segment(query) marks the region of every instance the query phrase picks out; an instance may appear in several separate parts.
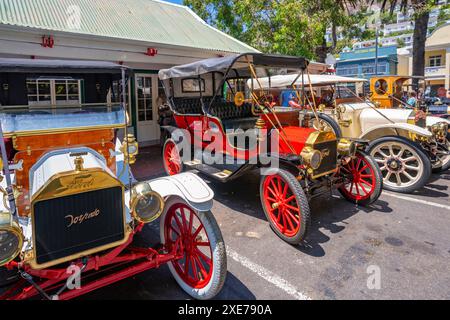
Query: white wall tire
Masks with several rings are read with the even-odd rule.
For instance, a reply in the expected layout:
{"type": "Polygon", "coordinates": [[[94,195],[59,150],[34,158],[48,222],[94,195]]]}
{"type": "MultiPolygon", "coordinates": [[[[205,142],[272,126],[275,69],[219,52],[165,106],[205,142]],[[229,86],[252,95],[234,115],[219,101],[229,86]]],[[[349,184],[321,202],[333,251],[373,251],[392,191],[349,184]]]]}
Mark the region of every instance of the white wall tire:
{"type": "MultiPolygon", "coordinates": [[[[182,259],[168,263],[169,268],[176,281],[183,290],[193,298],[199,300],[206,300],[214,298],[221,290],[225,282],[227,270],[226,250],[222,235],[215,219],[211,212],[200,212],[193,209],[184,201],[178,197],[170,197],[167,202],[163,213],[160,220],[160,232],[161,242],[169,247],[177,237],[176,232],[181,233],[177,223],[179,222],[182,227],[186,226],[185,230],[189,230],[188,234],[195,237],[194,241],[190,240],[186,240],[184,255],[182,259]],[[201,243],[203,246],[201,250],[193,243],[201,243]],[[208,265],[206,257],[212,262],[212,266],[208,265]],[[200,224],[204,227],[195,235],[199,228],[200,224]],[[201,255],[196,253],[197,248],[206,258],[201,255]],[[183,220],[182,215],[187,219],[183,220]],[[203,245],[208,242],[210,245],[203,245]],[[184,271],[187,265],[187,272],[184,271]],[[208,256],[208,249],[210,253],[208,256]]],[[[189,236],[181,236],[182,239],[187,239],[189,236]]]]}

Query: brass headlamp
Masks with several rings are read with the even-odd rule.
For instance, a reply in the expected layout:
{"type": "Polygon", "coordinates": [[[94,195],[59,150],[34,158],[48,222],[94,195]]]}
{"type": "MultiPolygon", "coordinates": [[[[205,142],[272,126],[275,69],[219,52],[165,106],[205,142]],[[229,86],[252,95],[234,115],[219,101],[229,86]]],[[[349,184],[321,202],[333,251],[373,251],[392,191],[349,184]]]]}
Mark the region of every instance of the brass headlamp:
{"type": "Polygon", "coordinates": [[[9,212],[0,212],[0,267],[8,263],[13,260],[19,255],[22,250],[24,239],[23,235],[22,230],[16,221],[14,220],[9,212]]]}
{"type": "Polygon", "coordinates": [[[134,164],[136,161],[136,157],[138,154],[138,143],[135,138],[133,134],[128,134],[125,138],[120,149],[120,150],[124,155],[126,163],[127,162],[129,162],[129,164],[134,164]]]}
{"type": "Polygon", "coordinates": [[[342,138],[338,143],[337,148],[338,154],[345,157],[351,156],[349,157],[355,156],[357,147],[356,148],[356,143],[353,141],[347,140],[349,139],[342,138]]]}
{"type": "Polygon", "coordinates": [[[155,220],[162,214],[164,207],[164,200],[158,192],[153,191],[149,183],[144,182],[138,184],[132,188],[131,193],[130,208],[132,216],[138,221],[144,223],[149,223],[155,220]]]}
{"type": "Polygon", "coordinates": [[[305,147],[300,154],[305,164],[310,167],[314,170],[316,170],[320,167],[322,160],[322,155],[320,151],[316,150],[311,147],[305,147]]]}

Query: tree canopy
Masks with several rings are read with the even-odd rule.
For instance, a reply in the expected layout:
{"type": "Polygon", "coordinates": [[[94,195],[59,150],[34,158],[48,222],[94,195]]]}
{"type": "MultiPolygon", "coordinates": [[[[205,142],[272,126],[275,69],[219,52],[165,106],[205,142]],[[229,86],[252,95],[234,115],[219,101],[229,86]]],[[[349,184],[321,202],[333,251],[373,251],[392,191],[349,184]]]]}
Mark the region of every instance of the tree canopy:
{"type": "Polygon", "coordinates": [[[360,11],[348,14],[349,10],[355,7],[357,1],[349,0],[320,0],[314,1],[306,0],[186,0],[183,2],[190,7],[206,21],[210,24],[238,39],[243,41],[263,52],[303,56],[311,59],[321,56],[321,61],[336,45],[336,36],[331,47],[326,43],[325,36],[327,28],[332,28],[334,32],[339,27],[347,27],[346,30],[351,30],[350,26],[354,25],[361,17],[360,11]]]}

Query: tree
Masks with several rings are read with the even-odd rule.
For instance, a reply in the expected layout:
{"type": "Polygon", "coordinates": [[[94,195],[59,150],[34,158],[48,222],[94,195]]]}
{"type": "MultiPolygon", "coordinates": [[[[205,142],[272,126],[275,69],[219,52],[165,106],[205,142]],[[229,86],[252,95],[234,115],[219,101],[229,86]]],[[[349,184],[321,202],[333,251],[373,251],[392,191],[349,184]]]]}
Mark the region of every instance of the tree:
{"type": "Polygon", "coordinates": [[[190,7],[208,23],[238,39],[264,52],[303,56],[316,59],[323,63],[328,53],[336,49],[338,44],[337,37],[337,31],[339,27],[344,27],[343,31],[345,35],[353,36],[353,32],[359,28],[348,28],[361,20],[360,13],[356,12],[349,14],[350,8],[355,8],[358,0],[279,0],[275,1],[269,0],[185,0],[184,3],[190,7]],[[332,31],[332,44],[328,46],[325,36],[329,27],[332,31]]]}
{"type": "MultiPolygon", "coordinates": [[[[392,14],[397,5],[400,5],[400,10],[406,11],[410,8],[412,8],[414,12],[414,20],[415,24],[413,38],[413,68],[412,72],[413,76],[424,76],[425,70],[425,47],[428,29],[429,14],[436,2],[435,0],[382,0],[382,10],[389,9],[392,14]]],[[[413,83],[416,88],[418,87],[419,78],[413,80],[413,83]]]]}
{"type": "Polygon", "coordinates": [[[303,56],[310,58],[314,58],[314,49],[322,40],[323,26],[318,16],[308,16],[301,1],[293,0],[279,0],[275,1],[267,0],[185,0],[184,3],[190,7],[209,24],[254,47],[262,52],[303,56]]]}

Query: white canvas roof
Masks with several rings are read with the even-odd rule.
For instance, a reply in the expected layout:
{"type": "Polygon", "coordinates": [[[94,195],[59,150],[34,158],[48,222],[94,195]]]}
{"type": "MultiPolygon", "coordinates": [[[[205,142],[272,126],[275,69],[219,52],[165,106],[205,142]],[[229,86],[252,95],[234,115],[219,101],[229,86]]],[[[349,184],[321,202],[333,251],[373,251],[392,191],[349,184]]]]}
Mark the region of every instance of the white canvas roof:
{"type": "MultiPolygon", "coordinates": [[[[368,80],[360,78],[345,77],[334,75],[321,75],[313,74],[308,77],[306,73],[303,79],[305,86],[309,86],[309,80],[310,78],[312,86],[319,86],[332,85],[344,83],[356,83],[367,82],[368,80]]],[[[268,78],[268,77],[259,79],[259,82],[264,89],[269,88],[269,79],[270,81],[270,88],[283,88],[292,87],[294,80],[296,86],[302,86],[302,77],[297,74],[291,74],[287,75],[279,75],[268,78]]],[[[259,88],[259,85],[255,79],[253,83],[254,88],[259,88]]],[[[248,82],[248,86],[251,87],[251,78],[248,82]]]]}

